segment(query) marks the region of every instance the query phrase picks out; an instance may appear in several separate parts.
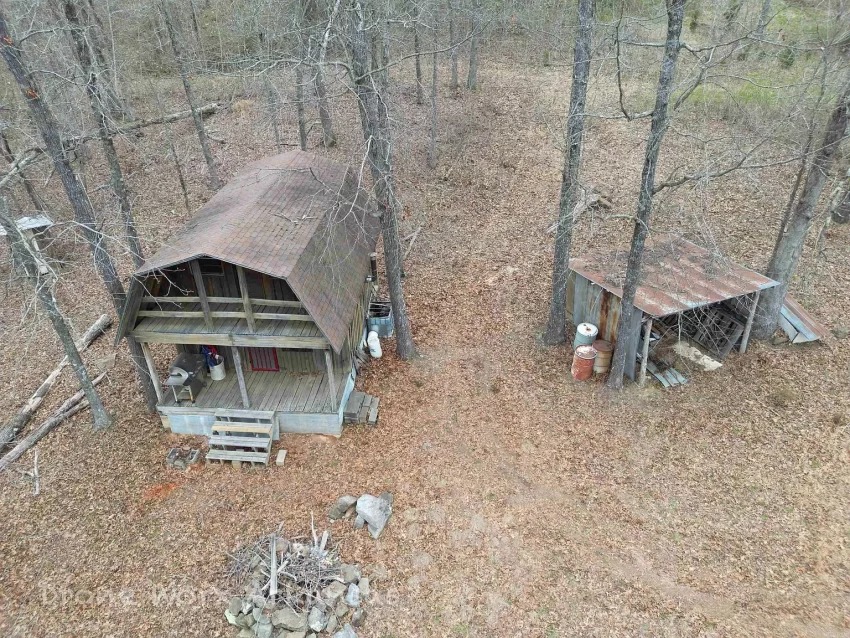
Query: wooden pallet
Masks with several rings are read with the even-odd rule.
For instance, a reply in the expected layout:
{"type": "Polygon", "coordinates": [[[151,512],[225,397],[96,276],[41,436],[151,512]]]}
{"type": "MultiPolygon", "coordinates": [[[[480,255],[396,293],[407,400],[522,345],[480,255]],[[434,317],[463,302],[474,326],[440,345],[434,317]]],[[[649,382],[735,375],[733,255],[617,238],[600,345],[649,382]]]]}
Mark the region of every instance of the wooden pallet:
{"type": "Polygon", "coordinates": [[[358,391],[352,391],[346,404],[344,411],[344,423],[349,424],[367,424],[372,426],[376,425],[378,420],[380,399],[366,393],[358,391]]]}
{"type": "Polygon", "coordinates": [[[259,419],[243,420],[237,415],[220,412],[216,414],[217,419],[212,426],[212,435],[208,438],[210,448],[206,455],[207,462],[216,461],[222,462],[231,461],[235,465],[246,463],[268,465],[271,452],[274,426],[270,419],[259,419]]]}
{"type": "Polygon", "coordinates": [[[662,372],[651,360],[647,362],[647,371],[651,374],[661,383],[664,388],[672,387],[688,383],[688,379],[674,368],[668,368],[662,372]]]}

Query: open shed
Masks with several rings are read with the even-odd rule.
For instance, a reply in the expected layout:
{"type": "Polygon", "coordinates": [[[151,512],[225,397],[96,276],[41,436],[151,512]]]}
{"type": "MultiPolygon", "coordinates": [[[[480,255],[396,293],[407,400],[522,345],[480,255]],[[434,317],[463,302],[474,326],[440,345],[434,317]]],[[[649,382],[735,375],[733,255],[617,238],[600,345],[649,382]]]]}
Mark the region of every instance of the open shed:
{"type": "Polygon", "coordinates": [[[597,325],[600,339],[625,342],[627,350],[626,375],[634,380],[639,362],[643,360],[653,338],[653,326],[656,331],[675,330],[700,344],[713,355],[722,359],[736,346],[745,351],[760,292],[779,284],[775,281],[682,238],[658,235],[647,242],[641,276],[634,303],[636,311],[625,335],[617,333],[621,309],[621,298],[628,254],[624,251],[601,252],[571,259],[567,293],[567,313],[574,324],[585,322],[597,325]]]}

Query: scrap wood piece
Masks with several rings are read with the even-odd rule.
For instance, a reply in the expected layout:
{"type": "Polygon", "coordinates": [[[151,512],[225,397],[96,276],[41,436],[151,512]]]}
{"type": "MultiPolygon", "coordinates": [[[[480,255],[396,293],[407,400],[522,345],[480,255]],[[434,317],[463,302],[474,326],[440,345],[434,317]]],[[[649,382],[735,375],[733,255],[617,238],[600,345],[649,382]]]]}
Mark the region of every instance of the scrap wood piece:
{"type": "Polygon", "coordinates": [[[794,299],[787,294],[780,315],[780,327],[788,337],[790,342],[795,344],[819,340],[823,340],[828,334],[826,328],[818,322],[794,299]]]}
{"type": "MultiPolygon", "coordinates": [[[[46,397],[59,378],[62,372],[68,364],[67,356],[62,359],[58,365],[38,388],[19,412],[5,425],[0,430],[0,451],[13,440],[17,432],[23,429],[43,402],[46,397]]],[[[103,314],[94,322],[80,339],[75,344],[78,351],[83,352],[102,334],[112,325],[112,319],[109,315],[103,314]]]]}
{"type": "MultiPolygon", "coordinates": [[[[73,415],[88,407],[89,403],[85,398],[85,392],[81,389],[64,402],[53,414],[53,415],[21,441],[7,454],[0,459],[0,471],[6,470],[26,452],[60,424],[73,415]]],[[[106,373],[102,373],[92,381],[92,385],[96,386],[106,377],[106,373]]]]}

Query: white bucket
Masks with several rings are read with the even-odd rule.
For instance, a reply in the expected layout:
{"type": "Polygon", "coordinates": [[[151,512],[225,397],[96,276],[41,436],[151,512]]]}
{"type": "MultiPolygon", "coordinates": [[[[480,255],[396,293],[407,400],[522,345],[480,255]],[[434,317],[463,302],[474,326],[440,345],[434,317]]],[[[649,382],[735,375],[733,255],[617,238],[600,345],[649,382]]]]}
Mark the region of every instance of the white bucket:
{"type": "Polygon", "coordinates": [[[574,349],[583,345],[591,345],[595,341],[598,334],[598,329],[595,325],[588,323],[581,323],[577,325],[576,334],[573,345],[574,349]]]}
{"type": "Polygon", "coordinates": [[[215,381],[224,380],[226,376],[225,365],[224,359],[219,356],[220,362],[210,368],[210,378],[215,381]]]}
{"type": "Polygon", "coordinates": [[[381,358],[382,354],[382,350],[379,337],[377,331],[369,331],[367,338],[367,344],[369,349],[370,355],[374,358],[381,358]]]}

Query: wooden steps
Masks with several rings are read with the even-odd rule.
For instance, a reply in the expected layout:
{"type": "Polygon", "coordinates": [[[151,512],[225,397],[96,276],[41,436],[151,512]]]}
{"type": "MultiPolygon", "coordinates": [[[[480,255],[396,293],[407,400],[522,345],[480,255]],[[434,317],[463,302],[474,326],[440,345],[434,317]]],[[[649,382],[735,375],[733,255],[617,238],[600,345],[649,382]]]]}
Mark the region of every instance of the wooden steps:
{"type": "Polygon", "coordinates": [[[268,465],[271,451],[274,429],[272,416],[259,415],[245,416],[234,411],[221,410],[216,412],[216,420],[212,427],[212,434],[209,438],[209,450],[206,455],[206,461],[230,461],[236,466],[245,463],[268,465]]]}
{"type": "Polygon", "coordinates": [[[352,391],[346,404],[343,415],[345,424],[367,424],[373,426],[377,424],[380,399],[366,393],[358,391],[352,391]]]}

